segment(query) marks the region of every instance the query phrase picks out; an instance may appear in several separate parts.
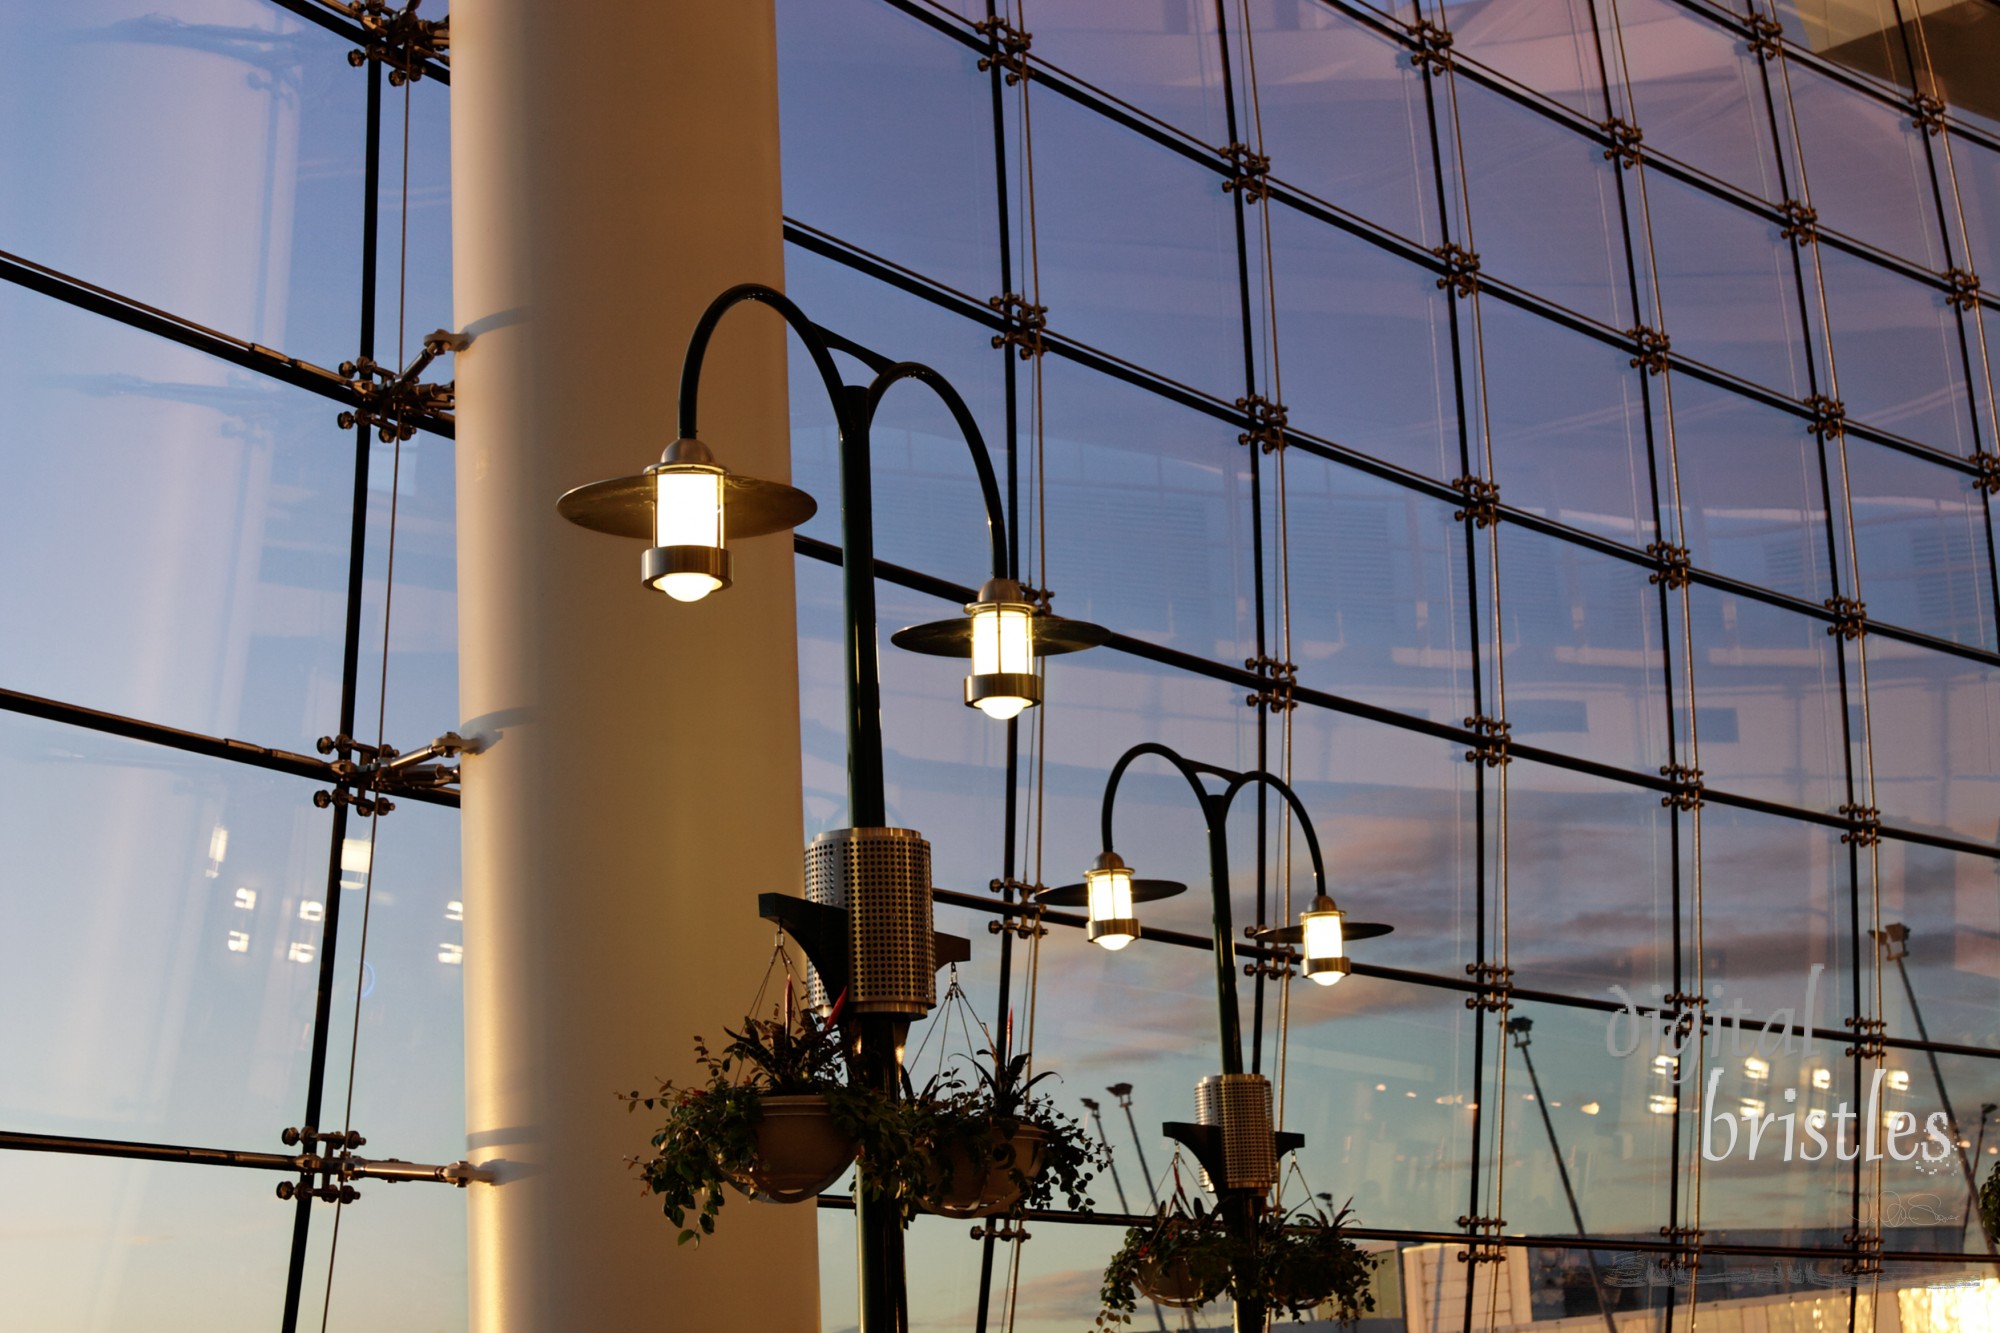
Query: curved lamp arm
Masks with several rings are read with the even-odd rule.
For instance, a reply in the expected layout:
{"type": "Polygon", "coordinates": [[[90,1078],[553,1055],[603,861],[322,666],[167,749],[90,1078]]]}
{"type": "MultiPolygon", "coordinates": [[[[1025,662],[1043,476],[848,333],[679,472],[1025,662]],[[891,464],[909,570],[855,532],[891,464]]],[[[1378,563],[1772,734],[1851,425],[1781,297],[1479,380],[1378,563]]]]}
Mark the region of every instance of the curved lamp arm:
{"type": "Polygon", "coordinates": [[[1157,755],[1166,759],[1179,771],[1194,792],[1212,835],[1215,827],[1211,806],[1212,796],[1201,783],[1200,774],[1205,771],[1232,778],[1236,776],[1190,761],[1171,748],[1156,742],[1144,742],[1130,748],[1115,763],[1107,780],[1102,800],[1101,815],[1102,851],[1114,851],[1113,814],[1117,789],[1125,770],[1137,759],[1146,755],[1157,755]]]}
{"type": "Polygon", "coordinates": [[[678,435],[687,439],[697,435],[697,404],[700,375],[709,342],[725,313],[745,301],[757,301],[777,311],[797,334],[811,356],[835,410],[837,420],[846,425],[849,409],[839,372],[820,330],[790,299],[776,289],[763,284],[747,283],[730,287],[717,296],[704,311],[691,336],[683,363],[678,402],[678,435]]]}
{"type": "Polygon", "coordinates": [[[1221,799],[1226,808],[1238,792],[1248,785],[1259,784],[1270,787],[1282,796],[1298,816],[1300,827],[1307,843],[1317,892],[1322,895],[1326,894],[1326,878],[1320,845],[1312,822],[1301,800],[1290,786],[1281,779],[1267,772],[1260,770],[1242,774],[1232,779],[1221,799]]]}
{"type": "Polygon", "coordinates": [[[870,424],[888,388],[903,380],[917,381],[932,389],[949,410],[960,429],[976,470],[986,511],[992,554],[993,578],[1012,578],[1007,555],[1006,517],[990,455],[975,419],[958,391],[936,369],[920,363],[904,361],[891,364],[878,373],[868,387],[865,411],[870,424]]]}

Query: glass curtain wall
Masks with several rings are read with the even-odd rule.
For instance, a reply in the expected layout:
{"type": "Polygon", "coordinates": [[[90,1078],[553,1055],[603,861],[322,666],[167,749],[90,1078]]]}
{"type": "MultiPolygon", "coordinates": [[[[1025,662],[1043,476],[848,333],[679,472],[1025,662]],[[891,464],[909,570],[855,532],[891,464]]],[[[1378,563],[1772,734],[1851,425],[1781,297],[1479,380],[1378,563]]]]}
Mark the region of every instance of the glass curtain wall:
{"type": "MultiPolygon", "coordinates": [[[[1056,1329],[1087,1324],[1125,1215],[1199,1182],[1159,1124],[1194,1118],[1193,1083],[1221,1069],[1201,812],[1166,764],[1142,760],[1120,786],[1116,847],[1140,875],[1190,881],[1195,892],[1140,908],[1149,935],[1115,955],[1021,902],[1035,886],[1077,881],[1097,850],[1102,786],[1124,749],[1156,740],[1210,765],[1280,773],[1306,800],[1342,907],[1397,933],[1354,945],[1354,977],[1329,991],[1266,970],[1237,978],[1251,1057],[1276,1084],[1283,1127],[1303,1134],[1284,1201],[1352,1201],[1357,1235],[1382,1254],[1373,1327],[1418,1330],[1641,1327],[1959,1329],[2000,1322],[2000,1270],[1969,1211],[1968,1177],[1996,1160],[2000,1090],[2000,650],[1990,495],[1999,487],[1989,289],[2000,130],[1946,49],[1993,6],[1803,6],[1663,0],[1385,4],[1316,0],[779,0],[789,290],[815,319],[880,353],[938,365],[1000,443],[1025,580],[1115,639],[1048,668],[1045,705],[1008,731],[959,706],[952,665],[890,653],[883,662],[890,819],[931,836],[942,925],[977,941],[961,979],[985,1031],[911,1036],[916,1078],[1006,1032],[1059,1075],[1057,1101],[1102,1125],[1119,1167],[1094,1189],[1101,1217],[1034,1216],[1015,1231],[922,1219],[912,1233],[912,1303],[922,1327],[1056,1329]]],[[[982,574],[977,495],[948,417],[924,396],[889,397],[875,436],[884,629],[946,615],[982,574]]],[[[823,512],[800,543],[809,833],[845,824],[836,519],[823,512]]],[[[1285,924],[1312,893],[1296,822],[1246,795],[1229,827],[1236,926],[1285,924]]],[[[837,494],[832,427],[802,381],[794,430],[799,484],[837,494]]],[[[825,1327],[852,1323],[851,1214],[822,1211],[825,1327]]]]}
{"type": "MultiPolygon", "coordinates": [[[[354,1181],[351,1201],[303,1198],[298,1131],[363,1135],[355,1154],[445,1165],[464,1155],[456,790],[393,793],[384,814],[344,737],[412,751],[457,723],[449,398],[395,408],[367,391],[416,358],[423,334],[450,322],[447,71],[434,59],[365,60],[364,7],[243,0],[93,0],[8,9],[0,68],[0,389],[8,404],[0,501],[0,817],[0,1232],[9,1325],[40,1329],[463,1328],[464,1202],[446,1185],[354,1181]]],[[[421,380],[448,383],[448,357],[421,380]]]]}

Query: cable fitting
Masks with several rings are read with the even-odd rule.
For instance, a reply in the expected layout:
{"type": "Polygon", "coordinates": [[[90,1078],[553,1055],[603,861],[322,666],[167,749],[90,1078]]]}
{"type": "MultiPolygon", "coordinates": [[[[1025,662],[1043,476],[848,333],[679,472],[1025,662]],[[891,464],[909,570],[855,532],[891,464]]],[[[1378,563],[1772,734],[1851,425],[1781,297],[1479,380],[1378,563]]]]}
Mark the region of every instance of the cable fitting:
{"type": "Polygon", "coordinates": [[[1669,792],[1661,797],[1661,806],[1681,811],[1692,811],[1702,807],[1704,790],[1701,769],[1687,765],[1671,764],[1659,768],[1660,775],[1668,779],[1671,785],[1669,792]]]}
{"type": "Polygon", "coordinates": [[[1041,334],[1046,327],[1046,307],[1029,303],[1024,297],[1012,292],[988,299],[988,306],[1002,315],[1008,325],[1007,330],[993,336],[991,344],[995,349],[1014,345],[1023,360],[1041,356],[1045,349],[1041,334]]]}
{"type": "Polygon", "coordinates": [[[412,0],[400,9],[394,9],[384,0],[359,0],[355,3],[335,5],[362,27],[368,38],[366,46],[347,52],[348,63],[357,69],[371,60],[389,67],[388,82],[396,88],[423,78],[423,61],[447,63],[446,54],[450,44],[449,16],[431,21],[415,17],[422,0],[412,0]]]}
{"type": "Polygon", "coordinates": [[[1230,162],[1235,173],[1223,181],[1221,188],[1226,193],[1239,193],[1246,202],[1259,202],[1268,197],[1268,181],[1271,163],[1268,156],[1254,152],[1249,146],[1241,143],[1232,143],[1222,150],[1222,156],[1230,162]]]}
{"type": "Polygon", "coordinates": [[[1610,145],[1602,153],[1604,160],[1616,160],[1624,170],[1641,164],[1642,156],[1643,131],[1640,127],[1617,117],[1612,117],[1603,123],[1603,127],[1610,140],[1610,145]]]}
{"type": "Polygon", "coordinates": [[[1004,72],[1006,85],[1014,86],[1030,75],[1026,58],[1032,47],[1032,33],[1012,27],[1005,19],[994,17],[975,22],[974,30],[989,40],[989,54],[978,58],[977,67],[983,73],[998,67],[1004,72]]]}

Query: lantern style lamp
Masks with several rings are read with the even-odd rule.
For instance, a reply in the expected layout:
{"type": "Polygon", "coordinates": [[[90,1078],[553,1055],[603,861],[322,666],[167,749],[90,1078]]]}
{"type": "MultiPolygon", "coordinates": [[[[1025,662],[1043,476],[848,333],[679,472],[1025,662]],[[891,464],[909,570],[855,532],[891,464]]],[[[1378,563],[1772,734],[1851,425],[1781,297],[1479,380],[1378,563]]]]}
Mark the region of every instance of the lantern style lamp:
{"type": "Polygon", "coordinates": [[[1044,890],[1037,897],[1041,903],[1053,906],[1085,906],[1088,911],[1087,938],[1113,952],[1124,948],[1140,935],[1135,904],[1184,893],[1186,885],[1173,881],[1136,879],[1123,859],[1114,851],[1106,850],[1095,859],[1083,882],[1044,890]]]}
{"type": "Polygon", "coordinates": [[[571,522],[596,531],[650,541],[641,561],[642,583],[682,602],[695,602],[732,584],[731,558],[725,541],[784,531],[806,522],[818,509],[814,499],[791,486],[730,473],[699,438],[683,437],[670,444],[658,463],[639,474],[592,483],[567,492],[558,501],[558,512],[571,522]]]}
{"type": "Polygon", "coordinates": [[[1108,631],[1098,626],[1041,612],[1024,586],[1014,579],[993,578],[981,585],[975,601],[965,606],[966,618],[915,625],[896,632],[890,640],[902,649],[935,656],[970,657],[971,672],[964,681],[965,703],[996,720],[1008,720],[1042,701],[1042,681],[1037,669],[1037,659],[1096,647],[1108,638],[1108,631]]]}
{"type": "Polygon", "coordinates": [[[1299,925],[1258,931],[1253,936],[1261,943],[1297,946],[1303,956],[1301,969],[1307,978],[1322,986],[1331,986],[1352,972],[1346,948],[1351,941],[1382,936],[1394,931],[1391,925],[1372,923],[1350,923],[1331,898],[1321,891],[1299,915],[1299,925]]]}

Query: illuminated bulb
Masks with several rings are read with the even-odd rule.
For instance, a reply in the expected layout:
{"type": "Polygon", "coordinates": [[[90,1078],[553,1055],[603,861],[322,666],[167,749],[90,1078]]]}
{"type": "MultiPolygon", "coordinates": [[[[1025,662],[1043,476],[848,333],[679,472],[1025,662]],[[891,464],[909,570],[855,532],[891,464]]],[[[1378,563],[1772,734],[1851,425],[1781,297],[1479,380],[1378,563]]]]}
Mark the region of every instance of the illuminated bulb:
{"type": "Polygon", "coordinates": [[[725,473],[701,441],[685,438],[674,441],[659,464],[647,470],[654,482],[653,507],[654,544],[642,557],[642,580],[680,602],[693,602],[729,585],[729,558],[726,550],[725,473]]]}
{"type": "Polygon", "coordinates": [[[1303,971],[1310,980],[1322,986],[1331,986],[1347,974],[1350,966],[1344,951],[1343,914],[1324,893],[1317,895],[1311,904],[1300,916],[1304,957],[1303,971]]]}
{"type": "Polygon", "coordinates": [[[1089,918],[1087,932],[1089,938],[1108,950],[1114,951],[1124,948],[1137,936],[1139,927],[1134,910],[1132,872],[1115,852],[1106,851],[1098,856],[1085,877],[1088,899],[1089,918]]]}
{"type": "Polygon", "coordinates": [[[965,607],[971,618],[971,672],[965,680],[965,701],[992,719],[1005,721],[1041,701],[1041,680],[1035,673],[1034,636],[1035,607],[1020,584],[1012,580],[992,579],[981,587],[977,600],[965,607]]]}

